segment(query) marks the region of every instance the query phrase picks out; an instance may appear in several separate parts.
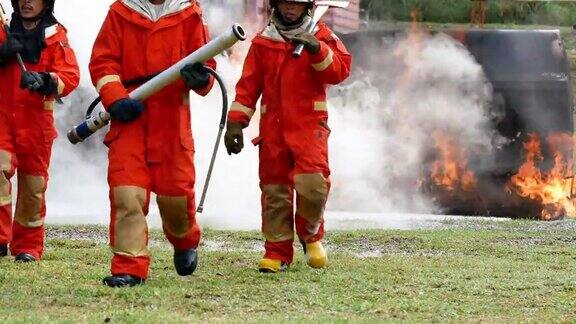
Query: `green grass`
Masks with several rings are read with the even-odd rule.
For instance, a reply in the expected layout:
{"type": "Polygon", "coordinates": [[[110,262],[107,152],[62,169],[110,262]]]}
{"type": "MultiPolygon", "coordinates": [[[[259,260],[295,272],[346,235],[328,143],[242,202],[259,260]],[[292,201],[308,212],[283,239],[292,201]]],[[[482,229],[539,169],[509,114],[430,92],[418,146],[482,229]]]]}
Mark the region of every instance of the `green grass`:
{"type": "Polygon", "coordinates": [[[496,322],[519,321],[523,322],[560,321],[569,322],[576,318],[576,226],[574,222],[544,223],[512,221],[508,222],[446,222],[445,229],[413,231],[341,231],[328,233],[327,240],[332,265],[326,270],[311,270],[302,261],[302,254],[298,251],[295,264],[285,273],[274,275],[261,275],[255,269],[260,256],[260,234],[256,232],[240,232],[206,231],[200,253],[200,267],[192,277],[178,278],[172,267],[170,249],[158,231],[151,234],[152,269],[149,279],[145,286],[129,289],[111,289],[100,284],[101,278],[108,273],[110,253],[105,243],[106,229],[97,227],[66,227],[50,228],[45,259],[37,264],[16,264],[9,258],[0,259],[0,322],[57,322],[187,322],[191,321],[250,322],[279,321],[285,322],[380,321],[479,321],[496,322]]]}

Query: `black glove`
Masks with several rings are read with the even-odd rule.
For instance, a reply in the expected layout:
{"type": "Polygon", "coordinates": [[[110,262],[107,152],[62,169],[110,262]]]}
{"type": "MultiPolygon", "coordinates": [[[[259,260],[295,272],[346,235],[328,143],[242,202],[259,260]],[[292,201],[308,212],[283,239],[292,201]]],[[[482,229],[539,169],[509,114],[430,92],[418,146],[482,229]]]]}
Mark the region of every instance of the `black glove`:
{"type": "Polygon", "coordinates": [[[242,129],[245,127],[241,124],[236,122],[228,122],[224,140],[227,151],[229,155],[236,154],[240,153],[244,146],[243,141],[243,133],[242,129]]]}
{"type": "Polygon", "coordinates": [[[117,101],[112,104],[109,109],[109,112],[112,118],[121,122],[129,122],[136,119],[141,115],[144,110],[144,106],[141,101],[133,99],[128,98],[124,98],[117,101]]]}
{"type": "Polygon", "coordinates": [[[52,77],[48,72],[44,72],[25,71],[22,75],[20,85],[20,89],[26,89],[46,95],[57,95],[57,88],[58,84],[52,77]]]}
{"type": "Polygon", "coordinates": [[[200,89],[208,85],[210,79],[210,75],[208,71],[202,63],[198,62],[193,64],[189,64],[182,68],[180,72],[186,86],[190,89],[200,89]]]}
{"type": "Polygon", "coordinates": [[[320,44],[319,40],[313,35],[312,34],[307,32],[303,32],[294,36],[292,39],[292,41],[303,44],[305,48],[309,53],[313,54],[317,54],[320,50],[321,45],[320,44]]]}
{"type": "Polygon", "coordinates": [[[6,62],[10,60],[15,57],[17,53],[21,52],[24,48],[23,44],[15,37],[11,35],[12,36],[9,36],[5,42],[0,45],[0,62],[6,62]]]}

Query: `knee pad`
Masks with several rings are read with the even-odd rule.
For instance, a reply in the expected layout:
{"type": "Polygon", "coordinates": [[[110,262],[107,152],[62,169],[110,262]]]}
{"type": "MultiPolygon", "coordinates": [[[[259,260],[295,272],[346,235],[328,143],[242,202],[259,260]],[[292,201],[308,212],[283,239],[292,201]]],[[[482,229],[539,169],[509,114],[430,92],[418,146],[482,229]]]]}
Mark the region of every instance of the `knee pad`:
{"type": "Polygon", "coordinates": [[[291,187],[287,185],[264,185],[262,188],[262,231],[267,241],[274,242],[278,242],[293,239],[294,235],[293,212],[293,193],[291,187]]]}
{"type": "Polygon", "coordinates": [[[188,198],[185,196],[165,196],[157,195],[157,201],[162,220],[163,227],[168,233],[176,238],[182,238],[187,235],[190,226],[188,204],[188,198]]]}
{"type": "Polygon", "coordinates": [[[14,220],[24,227],[31,228],[41,227],[44,222],[42,212],[44,204],[44,194],[46,190],[46,183],[45,178],[41,176],[22,175],[19,172],[18,177],[18,197],[14,220]]]}
{"type": "Polygon", "coordinates": [[[298,194],[297,207],[297,213],[304,218],[310,221],[316,221],[320,220],[323,214],[328,195],[329,188],[328,181],[322,173],[315,173],[311,174],[298,174],[294,176],[295,188],[298,194]]]}
{"type": "Polygon", "coordinates": [[[146,206],[148,194],[146,189],[134,186],[119,186],[112,189],[113,193],[113,236],[111,240],[112,251],[117,254],[131,257],[148,256],[147,243],[148,230],[144,212],[146,206]]]}
{"type": "Polygon", "coordinates": [[[0,150],[0,207],[11,204],[12,200],[11,193],[11,184],[9,179],[13,176],[12,168],[12,155],[7,151],[0,150]]]}

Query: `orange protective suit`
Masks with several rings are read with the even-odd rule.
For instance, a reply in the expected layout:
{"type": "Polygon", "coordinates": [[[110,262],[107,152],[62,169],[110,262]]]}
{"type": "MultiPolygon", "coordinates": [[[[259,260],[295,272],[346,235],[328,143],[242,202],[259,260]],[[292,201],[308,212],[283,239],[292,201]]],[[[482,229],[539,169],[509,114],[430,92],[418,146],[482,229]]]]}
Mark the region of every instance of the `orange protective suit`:
{"type": "Polygon", "coordinates": [[[294,222],[299,240],[304,243],[312,243],[320,240],[324,235],[323,214],[330,187],[327,143],[329,134],[326,89],[328,85],[340,83],[350,75],[351,57],[342,43],[327,26],[320,22],[315,36],[322,44],[319,53],[313,55],[305,51],[300,58],[293,58],[294,44],[285,40],[279,33],[274,24],[270,24],[263,32],[255,37],[245,62],[242,76],[235,89],[237,94],[228,116],[230,122],[237,122],[247,125],[254,113],[257,102],[261,96],[260,136],[252,142],[259,146],[259,172],[262,195],[262,230],[266,240],[265,247],[266,251],[265,258],[280,260],[287,265],[292,262],[293,254],[294,222]],[[296,194],[296,211],[294,212],[294,190],[296,194]]]}
{"type": "MultiPolygon", "coordinates": [[[[143,279],[147,279],[150,260],[147,248],[147,224],[146,219],[151,191],[156,193],[165,235],[176,249],[183,250],[197,247],[200,239],[200,229],[195,219],[195,196],[194,192],[195,174],[193,157],[194,153],[189,104],[189,91],[180,80],[145,100],[145,112],[136,120],[126,123],[112,121],[111,128],[104,141],[109,149],[108,181],[110,188],[109,196],[111,205],[110,244],[114,254],[111,269],[112,275],[132,275],[143,279]]],[[[126,88],[123,84],[149,76],[164,70],[207,43],[209,36],[203,21],[201,9],[195,1],[190,1],[184,9],[155,21],[117,0],[111,7],[94,45],[90,65],[91,76],[106,109],[119,99],[126,98],[135,87],[126,88]]],[[[213,85],[212,78],[209,85],[197,91],[201,96],[207,94],[213,85]]],[[[208,65],[215,68],[215,61],[211,60],[208,65]]]]}
{"type": "MultiPolygon", "coordinates": [[[[53,113],[56,98],[20,89],[21,70],[15,58],[6,67],[0,67],[0,244],[10,244],[11,255],[27,253],[38,259],[42,256],[44,244],[45,192],[47,188],[48,170],[53,142],[57,135],[54,123],[53,113]],[[12,222],[11,187],[10,180],[17,170],[18,185],[17,201],[13,225],[12,222]]],[[[66,96],[78,86],[80,78],[78,65],[73,50],[69,47],[65,28],[58,24],[46,28],[45,35],[46,48],[42,49],[40,61],[36,64],[25,64],[28,70],[38,72],[49,72],[58,83],[58,93],[62,96],[66,96]]],[[[0,44],[6,40],[6,35],[0,31],[0,44]]]]}

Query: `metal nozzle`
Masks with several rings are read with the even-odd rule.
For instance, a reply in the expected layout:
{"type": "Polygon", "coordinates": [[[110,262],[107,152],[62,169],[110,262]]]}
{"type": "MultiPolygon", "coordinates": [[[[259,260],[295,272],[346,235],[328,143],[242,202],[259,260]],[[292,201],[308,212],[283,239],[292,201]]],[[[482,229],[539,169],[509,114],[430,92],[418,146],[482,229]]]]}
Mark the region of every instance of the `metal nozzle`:
{"type": "Polygon", "coordinates": [[[79,137],[76,131],[76,127],[75,127],[72,129],[67,133],[67,137],[70,143],[74,145],[75,145],[83,141],[83,139],[79,137]]]}
{"type": "Polygon", "coordinates": [[[242,26],[238,24],[234,24],[232,28],[235,35],[238,39],[238,40],[242,41],[246,40],[246,35],[245,31],[242,26]]]}

